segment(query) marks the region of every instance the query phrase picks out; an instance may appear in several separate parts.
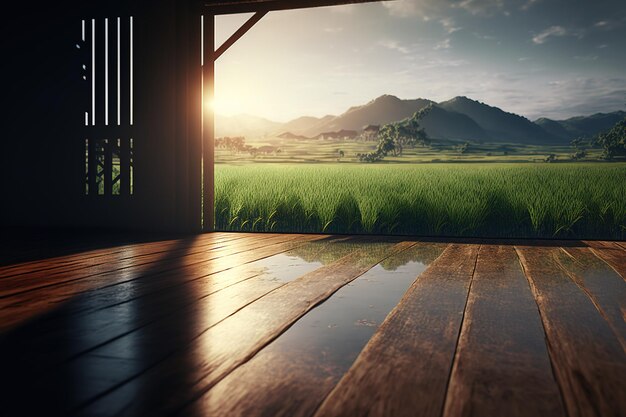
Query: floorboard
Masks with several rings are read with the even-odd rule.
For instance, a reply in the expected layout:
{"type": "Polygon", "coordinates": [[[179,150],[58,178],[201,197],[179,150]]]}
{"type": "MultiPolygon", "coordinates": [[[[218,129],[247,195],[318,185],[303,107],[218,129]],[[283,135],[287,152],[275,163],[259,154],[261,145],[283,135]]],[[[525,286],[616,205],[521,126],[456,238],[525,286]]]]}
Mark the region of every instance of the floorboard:
{"type": "Polygon", "coordinates": [[[619,339],[626,352],[626,326],[625,322],[626,312],[626,282],[608,265],[594,254],[589,248],[563,248],[561,253],[557,253],[557,260],[573,281],[589,296],[600,313],[607,321],[612,329],[619,339]]]}
{"type": "Polygon", "coordinates": [[[626,416],[626,250],[624,242],[593,241],[450,239],[420,239],[384,236],[234,233],[222,232],[183,236],[47,235],[43,232],[0,237],[1,246],[13,241],[0,258],[0,369],[4,383],[0,395],[0,416],[126,417],[283,416],[492,416],[626,416]]]}
{"type": "Polygon", "coordinates": [[[343,374],[348,369],[375,329],[399,300],[407,287],[420,273],[425,267],[424,252],[435,258],[446,248],[445,244],[419,244],[389,257],[382,263],[390,269],[378,267],[368,271],[348,286],[344,287],[323,304],[303,317],[291,328],[247,362],[234,370],[198,400],[182,411],[180,415],[191,416],[257,417],[264,416],[285,417],[303,417],[312,415],[343,374]],[[406,274],[406,284],[390,302],[380,291],[394,291],[394,282],[402,278],[402,274],[406,274]],[[380,321],[373,320],[376,308],[383,308],[380,321]],[[405,271],[400,267],[396,270],[392,265],[403,265],[409,261],[405,271]],[[336,345],[342,346],[339,352],[333,352],[336,345]],[[343,320],[347,315],[351,321],[343,320]],[[411,264],[418,260],[422,263],[411,264]]]}
{"type": "Polygon", "coordinates": [[[551,367],[539,313],[527,281],[524,275],[514,248],[510,246],[483,245],[480,250],[466,309],[454,365],[450,379],[443,417],[474,416],[502,416],[517,417],[552,416],[556,417],[565,415],[563,404],[551,367]]]}
{"type": "Polygon", "coordinates": [[[568,413],[569,417],[605,417],[626,415],[626,390],[623,381],[626,374],[626,356],[618,339],[586,293],[582,291],[561,267],[558,262],[559,248],[518,247],[517,250],[539,307],[546,334],[552,364],[568,413]]]}
{"type": "MultiPolygon", "coordinates": [[[[148,396],[152,398],[168,393],[162,402],[145,404],[135,403],[129,404],[120,415],[149,415],[157,417],[171,414],[199,397],[235,368],[244,363],[301,317],[344,285],[361,275],[385,258],[414,245],[414,242],[402,242],[394,245],[385,244],[374,250],[358,250],[333,263],[320,268],[293,281],[268,294],[202,333],[188,348],[168,358],[129,383],[137,387],[151,387],[150,381],[167,374],[167,381],[148,396]]],[[[116,407],[121,406],[114,392],[110,397],[101,399],[116,407]]],[[[85,416],[90,413],[87,407],[85,416]]]]}
{"type": "Polygon", "coordinates": [[[428,417],[441,415],[444,403],[448,379],[454,356],[468,293],[480,245],[459,245],[451,244],[443,253],[416,281],[369,342],[352,367],[320,407],[315,416],[419,416],[428,417]]]}
{"type": "MultiPolygon", "coordinates": [[[[284,251],[307,240],[320,238],[314,235],[302,237],[288,235],[290,237],[258,240],[241,246],[208,251],[187,257],[175,256],[171,258],[167,256],[152,263],[131,264],[127,267],[101,272],[90,270],[83,276],[75,275],[61,282],[42,284],[36,288],[25,290],[4,298],[0,298],[0,330],[5,330],[56,307],[61,303],[80,293],[116,286],[125,296],[136,296],[135,282],[142,279],[147,283],[148,277],[161,281],[181,271],[180,278],[185,281],[189,278],[185,273],[191,268],[206,273],[221,267],[225,269],[237,264],[245,263],[246,259],[284,251]],[[134,291],[129,292],[128,287],[134,291]]],[[[103,300],[102,294],[97,294],[98,299],[103,300]]],[[[119,298],[114,301],[120,303],[119,298]]]]}
{"type": "Polygon", "coordinates": [[[615,242],[585,241],[585,243],[590,247],[595,254],[607,263],[626,281],[626,250],[620,245],[615,242]]]}

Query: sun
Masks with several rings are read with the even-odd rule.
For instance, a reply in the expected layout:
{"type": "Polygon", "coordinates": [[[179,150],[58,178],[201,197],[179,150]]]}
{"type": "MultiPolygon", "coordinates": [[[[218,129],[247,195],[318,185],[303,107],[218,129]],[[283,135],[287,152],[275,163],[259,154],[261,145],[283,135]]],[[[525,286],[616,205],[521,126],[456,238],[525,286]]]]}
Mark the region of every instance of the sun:
{"type": "Polygon", "coordinates": [[[205,109],[214,111],[216,114],[225,115],[234,115],[240,112],[241,108],[239,100],[234,98],[219,96],[221,97],[216,97],[212,100],[205,101],[205,109]]]}

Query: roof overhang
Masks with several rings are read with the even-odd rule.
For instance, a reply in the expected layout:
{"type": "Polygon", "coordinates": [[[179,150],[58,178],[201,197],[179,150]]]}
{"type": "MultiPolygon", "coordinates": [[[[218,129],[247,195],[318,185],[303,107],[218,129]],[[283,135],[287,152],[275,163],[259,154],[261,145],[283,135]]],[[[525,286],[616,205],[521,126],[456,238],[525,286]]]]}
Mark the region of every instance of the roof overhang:
{"type": "Polygon", "coordinates": [[[280,10],[287,10],[351,4],[379,2],[381,0],[214,0],[216,1],[204,0],[203,5],[206,10],[216,15],[242,13],[275,11],[280,10]]]}

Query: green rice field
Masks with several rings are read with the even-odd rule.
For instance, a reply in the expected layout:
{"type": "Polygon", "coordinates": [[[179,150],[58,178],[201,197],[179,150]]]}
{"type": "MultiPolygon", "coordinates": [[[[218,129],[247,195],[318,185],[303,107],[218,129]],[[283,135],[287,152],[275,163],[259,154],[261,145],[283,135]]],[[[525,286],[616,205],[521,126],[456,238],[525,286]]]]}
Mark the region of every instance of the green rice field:
{"type": "Polygon", "coordinates": [[[582,163],[439,163],[417,164],[280,163],[220,164],[216,165],[216,226],[218,230],[239,231],[353,233],[440,236],[625,239],[626,233],[626,163],[582,163]]]}

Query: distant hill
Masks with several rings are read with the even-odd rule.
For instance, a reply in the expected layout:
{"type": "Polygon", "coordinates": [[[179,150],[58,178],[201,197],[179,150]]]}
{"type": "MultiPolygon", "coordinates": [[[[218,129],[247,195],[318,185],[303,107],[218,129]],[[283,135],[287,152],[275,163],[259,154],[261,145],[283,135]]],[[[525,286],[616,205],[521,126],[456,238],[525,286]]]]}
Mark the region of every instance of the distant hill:
{"type": "Polygon", "coordinates": [[[279,130],[282,124],[259,117],[248,115],[224,116],[216,115],[215,125],[216,129],[215,133],[217,137],[230,136],[250,136],[261,137],[266,135],[270,135],[279,130]]]}
{"type": "Polygon", "coordinates": [[[546,118],[538,119],[534,122],[545,130],[564,139],[570,140],[579,137],[585,136],[590,137],[609,129],[619,121],[626,117],[626,112],[622,111],[607,113],[598,113],[588,116],[579,116],[564,120],[554,120],[546,118]]]}
{"type": "Polygon", "coordinates": [[[492,140],[490,135],[471,118],[463,114],[446,110],[436,105],[435,104],[419,123],[431,139],[443,139],[466,140],[484,142],[492,140]]]}
{"type": "Polygon", "coordinates": [[[499,108],[490,106],[486,104],[462,96],[443,102],[439,103],[439,106],[447,110],[454,111],[464,114],[471,118],[489,134],[494,142],[527,143],[547,144],[563,142],[563,139],[548,132],[524,117],[511,113],[506,112],[499,108]]]}
{"type": "Polygon", "coordinates": [[[308,136],[314,136],[323,131],[323,126],[335,117],[334,115],[327,115],[320,118],[308,116],[304,116],[290,121],[280,126],[280,129],[297,135],[308,136]]]}
{"type": "Polygon", "coordinates": [[[461,96],[439,103],[426,99],[404,100],[392,95],[383,95],[363,105],[351,107],[339,116],[327,115],[320,118],[308,116],[303,116],[285,123],[280,123],[254,116],[244,115],[216,118],[216,136],[243,136],[254,138],[269,136],[278,136],[284,139],[299,140],[318,137],[322,134],[326,137],[333,137],[343,131],[342,137],[351,137],[368,125],[381,125],[402,120],[412,116],[416,112],[428,106],[432,106],[431,111],[422,119],[421,124],[432,139],[441,139],[528,144],[566,144],[576,137],[593,135],[609,128],[626,116],[626,112],[620,111],[576,117],[565,120],[555,120],[541,118],[533,122],[522,116],[461,96]]]}
{"type": "Polygon", "coordinates": [[[302,135],[298,135],[291,132],[285,132],[278,135],[277,136],[278,138],[287,139],[306,140],[310,139],[311,138],[302,135]]]}
{"type": "Polygon", "coordinates": [[[401,120],[411,116],[417,111],[434,102],[425,99],[403,100],[391,95],[383,95],[363,105],[352,107],[344,113],[329,120],[325,124],[313,126],[304,133],[306,136],[315,136],[321,133],[343,130],[362,130],[364,126],[372,124],[379,125],[401,120]]]}

